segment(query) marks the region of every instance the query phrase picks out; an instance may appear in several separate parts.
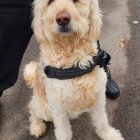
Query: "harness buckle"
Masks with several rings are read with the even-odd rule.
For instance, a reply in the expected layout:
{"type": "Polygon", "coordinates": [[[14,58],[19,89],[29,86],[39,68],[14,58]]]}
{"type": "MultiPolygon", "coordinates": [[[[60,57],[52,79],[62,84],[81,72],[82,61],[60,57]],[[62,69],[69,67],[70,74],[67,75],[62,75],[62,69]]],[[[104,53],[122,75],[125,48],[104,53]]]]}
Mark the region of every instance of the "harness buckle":
{"type": "Polygon", "coordinates": [[[111,57],[106,51],[102,50],[100,50],[98,55],[95,57],[94,58],[94,62],[95,64],[100,66],[100,68],[105,67],[108,65],[109,65],[109,60],[110,62],[111,57]]]}

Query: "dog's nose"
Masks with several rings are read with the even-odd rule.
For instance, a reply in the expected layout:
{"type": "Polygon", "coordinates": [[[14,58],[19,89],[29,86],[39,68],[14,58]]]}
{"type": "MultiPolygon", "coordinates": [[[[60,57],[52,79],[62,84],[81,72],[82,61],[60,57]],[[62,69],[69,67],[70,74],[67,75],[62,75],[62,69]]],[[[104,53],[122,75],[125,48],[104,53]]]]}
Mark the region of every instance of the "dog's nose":
{"type": "Polygon", "coordinates": [[[59,12],[61,13],[57,14],[56,19],[57,24],[61,26],[65,26],[69,24],[71,19],[70,13],[69,15],[67,12],[59,12]]]}

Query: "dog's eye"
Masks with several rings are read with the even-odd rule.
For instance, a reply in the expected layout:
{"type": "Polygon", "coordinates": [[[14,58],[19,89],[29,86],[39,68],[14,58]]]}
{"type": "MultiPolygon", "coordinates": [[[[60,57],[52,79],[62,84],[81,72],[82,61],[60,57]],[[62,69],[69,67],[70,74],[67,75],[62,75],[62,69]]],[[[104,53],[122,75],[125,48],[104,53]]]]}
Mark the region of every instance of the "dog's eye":
{"type": "Polygon", "coordinates": [[[53,0],[49,0],[48,5],[49,5],[53,2],[55,1],[53,0]]]}
{"type": "Polygon", "coordinates": [[[78,0],[73,0],[74,3],[78,2],[78,0]]]}

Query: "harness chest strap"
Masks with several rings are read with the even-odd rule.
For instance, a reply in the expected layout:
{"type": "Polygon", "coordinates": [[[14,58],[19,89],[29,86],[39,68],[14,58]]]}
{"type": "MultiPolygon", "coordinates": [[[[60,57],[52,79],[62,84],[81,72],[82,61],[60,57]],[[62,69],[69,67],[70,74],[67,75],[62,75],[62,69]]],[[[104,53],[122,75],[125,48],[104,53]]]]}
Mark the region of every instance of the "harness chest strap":
{"type": "Polygon", "coordinates": [[[93,63],[94,61],[93,65],[91,62],[90,65],[90,66],[85,69],[81,69],[77,64],[77,67],[71,66],[73,67],[65,69],[59,68],[48,66],[45,67],[44,72],[48,78],[54,78],[62,80],[72,79],[78,77],[82,76],[83,75],[92,72],[95,67],[95,66],[99,65],[102,69],[102,67],[106,67],[108,65],[111,58],[109,54],[105,51],[100,49],[100,45],[98,41],[97,45],[98,43],[98,47],[99,51],[97,56],[93,56],[93,63]]]}

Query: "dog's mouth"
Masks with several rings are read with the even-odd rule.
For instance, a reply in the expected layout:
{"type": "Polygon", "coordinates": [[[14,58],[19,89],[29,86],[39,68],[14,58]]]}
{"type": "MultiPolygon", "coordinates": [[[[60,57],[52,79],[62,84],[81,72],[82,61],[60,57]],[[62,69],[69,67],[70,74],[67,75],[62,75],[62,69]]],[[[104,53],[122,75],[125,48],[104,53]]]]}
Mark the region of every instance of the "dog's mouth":
{"type": "Polygon", "coordinates": [[[69,25],[63,26],[58,26],[58,32],[63,34],[67,34],[71,32],[72,30],[70,23],[69,25]]]}

